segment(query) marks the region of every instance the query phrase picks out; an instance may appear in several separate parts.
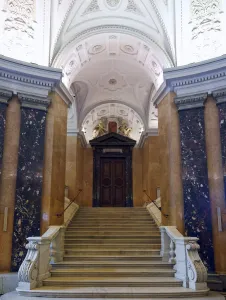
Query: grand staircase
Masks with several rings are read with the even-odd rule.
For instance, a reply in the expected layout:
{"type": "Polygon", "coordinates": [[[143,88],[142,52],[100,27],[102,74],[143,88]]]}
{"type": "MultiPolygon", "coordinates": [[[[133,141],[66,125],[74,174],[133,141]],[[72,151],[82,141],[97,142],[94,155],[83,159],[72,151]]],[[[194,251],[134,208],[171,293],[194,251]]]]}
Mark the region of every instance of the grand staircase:
{"type": "Polygon", "coordinates": [[[135,299],[146,298],[150,299],[157,298],[167,299],[168,298],[184,298],[188,299],[198,297],[202,297],[206,300],[206,291],[195,291],[183,288],[181,281],[174,278],[174,273],[173,264],[162,262],[160,255],[160,235],[159,230],[145,208],[81,208],[72,221],[66,231],[65,238],[65,254],[63,262],[57,263],[52,266],[51,277],[44,281],[44,286],[33,291],[33,295],[50,297],[81,298],[112,298],[110,299],[122,298],[135,299]]]}

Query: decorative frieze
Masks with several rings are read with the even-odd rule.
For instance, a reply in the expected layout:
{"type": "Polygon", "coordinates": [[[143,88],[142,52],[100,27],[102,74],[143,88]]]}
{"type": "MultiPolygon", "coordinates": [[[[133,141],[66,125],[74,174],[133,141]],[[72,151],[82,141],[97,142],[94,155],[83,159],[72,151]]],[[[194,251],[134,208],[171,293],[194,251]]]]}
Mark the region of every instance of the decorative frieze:
{"type": "Polygon", "coordinates": [[[183,97],[176,97],[175,99],[175,103],[177,106],[179,111],[181,110],[185,110],[197,108],[204,107],[204,102],[207,98],[207,92],[206,94],[204,93],[205,94],[195,95],[191,95],[183,97]]]}
{"type": "Polygon", "coordinates": [[[35,97],[27,95],[22,94],[18,94],[18,97],[21,103],[21,107],[26,108],[31,108],[40,110],[47,111],[47,109],[50,104],[50,99],[47,98],[47,99],[39,97],[35,97]]]}

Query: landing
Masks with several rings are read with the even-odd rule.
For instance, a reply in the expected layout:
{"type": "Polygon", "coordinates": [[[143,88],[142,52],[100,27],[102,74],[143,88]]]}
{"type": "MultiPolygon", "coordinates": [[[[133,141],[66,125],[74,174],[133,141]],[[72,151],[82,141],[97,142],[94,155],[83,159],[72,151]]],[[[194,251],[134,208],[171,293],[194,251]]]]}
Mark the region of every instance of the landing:
{"type": "MultiPolygon", "coordinates": [[[[17,292],[12,292],[1,296],[0,300],[5,300],[41,300],[51,300],[54,298],[48,298],[32,297],[26,296],[26,298],[17,294],[17,292]]],[[[216,292],[211,292],[207,297],[206,295],[205,300],[225,300],[225,297],[216,292]]],[[[193,299],[197,300],[201,300],[205,299],[203,297],[199,298],[195,298],[191,297],[193,298],[183,298],[183,300],[189,300],[193,299]]],[[[78,299],[77,297],[77,300],[93,300],[93,298],[88,298],[78,299]]],[[[124,298],[120,300],[134,300],[135,298],[131,299],[127,298],[124,298]]],[[[170,298],[157,298],[160,300],[167,300],[170,298]]],[[[71,298],[60,298],[63,300],[71,300],[71,298]]],[[[146,298],[146,300],[154,300],[154,298],[146,298]]],[[[103,297],[102,299],[98,298],[95,298],[95,300],[103,300],[103,297]]],[[[116,299],[112,299],[108,298],[108,300],[114,300],[116,299]]],[[[139,300],[139,299],[135,299],[137,300],[139,300]]],[[[55,294],[54,297],[55,299],[55,294]]],[[[117,299],[119,300],[121,299],[117,299]]]]}

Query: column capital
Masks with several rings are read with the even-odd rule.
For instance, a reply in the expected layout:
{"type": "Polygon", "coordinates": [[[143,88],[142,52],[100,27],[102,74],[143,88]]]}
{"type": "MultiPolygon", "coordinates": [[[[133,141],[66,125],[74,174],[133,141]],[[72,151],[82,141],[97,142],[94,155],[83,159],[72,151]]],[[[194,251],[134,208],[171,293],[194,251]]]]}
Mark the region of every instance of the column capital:
{"type": "Polygon", "coordinates": [[[212,95],[214,99],[215,99],[217,104],[226,103],[226,89],[222,89],[220,90],[219,90],[213,93],[212,95]]]}
{"type": "Polygon", "coordinates": [[[51,102],[51,100],[50,99],[46,97],[47,98],[42,97],[34,96],[23,94],[18,94],[18,98],[21,104],[21,107],[26,108],[30,108],[44,111],[48,111],[47,110],[51,102]]]}
{"type": "Polygon", "coordinates": [[[13,93],[6,90],[0,89],[0,103],[7,104],[8,104],[8,102],[12,97],[13,93]]]}
{"type": "Polygon", "coordinates": [[[197,108],[204,107],[204,103],[208,96],[208,94],[207,93],[203,93],[201,94],[187,95],[185,96],[175,97],[174,101],[178,109],[178,111],[183,110],[185,110],[197,108]]]}

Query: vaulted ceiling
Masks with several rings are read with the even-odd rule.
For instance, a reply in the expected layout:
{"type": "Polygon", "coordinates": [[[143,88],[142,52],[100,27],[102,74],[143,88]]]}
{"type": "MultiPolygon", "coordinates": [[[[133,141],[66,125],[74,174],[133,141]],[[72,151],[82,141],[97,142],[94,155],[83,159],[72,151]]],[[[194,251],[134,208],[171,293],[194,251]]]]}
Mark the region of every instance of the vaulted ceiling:
{"type": "Polygon", "coordinates": [[[55,6],[55,11],[53,15],[54,29],[52,36],[51,60],[53,66],[62,68],[64,75],[63,81],[77,101],[73,110],[78,114],[78,125],[80,130],[84,121],[95,107],[101,109],[103,104],[111,104],[124,105],[132,110],[142,121],[146,129],[157,126],[157,112],[151,102],[152,97],[163,81],[163,67],[170,67],[174,65],[173,28],[169,16],[172,10],[171,4],[166,0],[85,0],[64,1],[55,6]]]}

